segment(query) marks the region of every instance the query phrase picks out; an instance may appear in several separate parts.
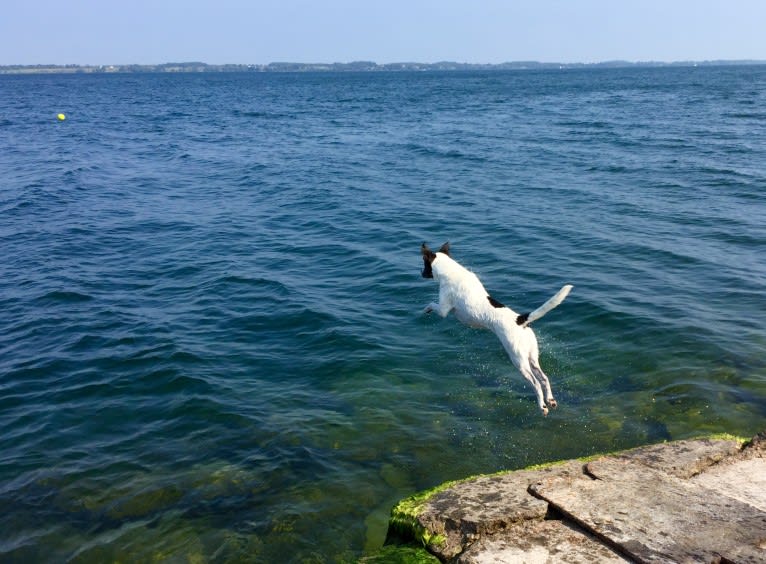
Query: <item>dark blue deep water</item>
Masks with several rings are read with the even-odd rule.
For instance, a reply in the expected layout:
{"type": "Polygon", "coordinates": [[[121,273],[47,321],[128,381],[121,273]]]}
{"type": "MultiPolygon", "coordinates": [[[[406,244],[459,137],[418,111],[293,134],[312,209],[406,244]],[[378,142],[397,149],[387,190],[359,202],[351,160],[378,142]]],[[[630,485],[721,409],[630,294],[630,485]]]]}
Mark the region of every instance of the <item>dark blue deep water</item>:
{"type": "Polygon", "coordinates": [[[766,428],[766,66],[467,73],[99,75],[0,76],[0,561],[345,562],[381,547],[391,506],[400,498],[450,479],[712,432],[751,435],[766,428]],[[420,313],[437,292],[435,282],[420,278],[420,243],[437,246],[449,239],[454,257],[478,273],[494,297],[520,311],[538,306],[566,282],[575,286],[565,303],[536,324],[544,364],[560,406],[545,419],[494,335],[420,313]]]}

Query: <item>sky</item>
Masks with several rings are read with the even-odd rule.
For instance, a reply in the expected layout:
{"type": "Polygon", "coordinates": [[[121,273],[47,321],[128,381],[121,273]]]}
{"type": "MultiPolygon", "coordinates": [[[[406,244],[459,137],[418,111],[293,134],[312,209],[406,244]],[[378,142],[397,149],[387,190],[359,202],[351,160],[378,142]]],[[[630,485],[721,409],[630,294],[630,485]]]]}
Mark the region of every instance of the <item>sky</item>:
{"type": "Polygon", "coordinates": [[[728,59],[766,59],[766,0],[331,0],[0,0],[0,65],[21,64],[150,64],[198,61],[214,64],[263,64],[271,62],[348,62],[362,60],[380,63],[452,61],[474,63],[498,63],[510,61],[571,62],[630,61],[694,61],[728,59]]]}

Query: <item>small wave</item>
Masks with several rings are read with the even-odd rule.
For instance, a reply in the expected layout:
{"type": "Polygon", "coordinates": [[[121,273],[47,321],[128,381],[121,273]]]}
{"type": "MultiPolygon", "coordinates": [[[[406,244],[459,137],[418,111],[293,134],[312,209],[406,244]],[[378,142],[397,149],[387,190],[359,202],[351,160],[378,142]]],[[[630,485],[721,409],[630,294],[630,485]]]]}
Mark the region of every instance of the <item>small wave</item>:
{"type": "Polygon", "coordinates": [[[624,173],[632,172],[635,170],[623,165],[607,164],[604,165],[594,165],[587,168],[587,171],[592,172],[624,173]]]}
{"type": "Polygon", "coordinates": [[[742,226],[736,226],[732,229],[714,229],[701,236],[702,238],[719,243],[737,246],[743,249],[755,249],[762,248],[764,244],[764,238],[746,231],[746,227],[742,226]]]}
{"type": "Polygon", "coordinates": [[[59,290],[55,290],[38,297],[36,301],[43,304],[48,303],[53,304],[80,303],[94,300],[93,296],[75,291],[59,290]]]}
{"type": "Polygon", "coordinates": [[[227,275],[215,281],[215,284],[230,285],[242,285],[260,289],[268,290],[282,297],[286,297],[289,293],[288,288],[283,284],[275,280],[258,277],[249,277],[241,275],[227,275]]]}
{"type": "Polygon", "coordinates": [[[486,158],[481,156],[469,154],[463,151],[457,149],[436,147],[431,147],[419,144],[410,143],[405,145],[404,149],[419,155],[429,157],[433,157],[448,160],[464,160],[476,162],[486,162],[486,158]]]}
{"type": "Polygon", "coordinates": [[[295,116],[286,113],[265,111],[249,110],[233,110],[232,113],[235,117],[262,119],[285,119],[294,118],[295,116]]]}
{"type": "Polygon", "coordinates": [[[22,212],[27,213],[29,209],[34,207],[35,203],[29,199],[20,199],[3,205],[3,207],[0,207],[0,212],[5,213],[11,214],[15,214],[18,212],[22,212]]]}
{"type": "Polygon", "coordinates": [[[282,343],[287,347],[292,347],[296,345],[296,337],[305,337],[312,334],[323,331],[336,325],[338,321],[336,317],[298,304],[289,304],[281,303],[279,307],[269,306],[244,315],[234,316],[221,321],[221,325],[235,332],[244,331],[260,338],[260,342],[268,341],[278,343],[282,343]]]}
{"type": "Polygon", "coordinates": [[[758,178],[749,173],[722,166],[717,167],[708,165],[704,165],[697,168],[697,171],[701,174],[715,176],[720,178],[720,181],[711,180],[705,183],[713,182],[716,183],[721,182],[725,184],[730,182],[729,178],[745,179],[748,180],[758,178]]]}
{"type": "Polygon", "coordinates": [[[614,128],[614,124],[604,121],[571,120],[563,120],[556,123],[556,125],[581,129],[605,130],[614,128]]]}
{"type": "Polygon", "coordinates": [[[724,117],[737,119],[756,120],[766,120],[766,113],[760,112],[732,112],[722,114],[724,117]]]}

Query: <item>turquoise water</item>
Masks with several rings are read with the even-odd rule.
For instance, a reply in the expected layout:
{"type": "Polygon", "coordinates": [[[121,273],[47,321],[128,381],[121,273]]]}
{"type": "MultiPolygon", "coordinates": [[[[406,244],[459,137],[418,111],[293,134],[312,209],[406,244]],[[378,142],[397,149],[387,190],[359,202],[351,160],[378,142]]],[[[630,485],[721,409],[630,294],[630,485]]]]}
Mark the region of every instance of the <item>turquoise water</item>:
{"type": "Polygon", "coordinates": [[[710,432],[752,435],[766,426],[766,66],[445,73],[0,76],[0,561],[348,562],[382,546],[389,510],[398,499],[446,480],[710,432]],[[575,286],[564,304],[534,325],[559,407],[546,418],[493,335],[420,313],[437,294],[435,282],[420,278],[420,243],[437,246],[448,239],[455,258],[478,273],[494,297],[520,311],[538,306],[566,282],[575,286]]]}

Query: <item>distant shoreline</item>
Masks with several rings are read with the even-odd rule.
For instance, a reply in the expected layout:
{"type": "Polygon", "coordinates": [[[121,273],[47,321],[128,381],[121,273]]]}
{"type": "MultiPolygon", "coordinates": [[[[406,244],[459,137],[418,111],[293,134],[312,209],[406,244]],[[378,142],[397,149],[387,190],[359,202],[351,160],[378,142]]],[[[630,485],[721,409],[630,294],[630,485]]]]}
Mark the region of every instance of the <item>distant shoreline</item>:
{"type": "Polygon", "coordinates": [[[652,61],[642,62],[632,62],[619,60],[590,63],[548,63],[532,61],[520,61],[492,64],[447,62],[427,63],[404,62],[380,64],[368,61],[358,61],[346,63],[303,63],[277,62],[266,64],[210,64],[199,62],[167,63],[152,65],[139,64],[117,65],[78,65],[74,64],[62,65],[45,64],[31,65],[0,65],[0,74],[79,74],[144,73],[193,73],[216,72],[322,72],[441,71],[478,71],[556,69],[675,67],[766,65],[766,60],[726,60],[659,62],[652,61]]]}

